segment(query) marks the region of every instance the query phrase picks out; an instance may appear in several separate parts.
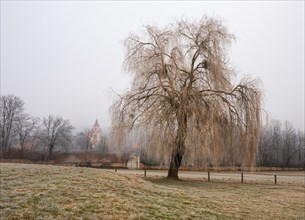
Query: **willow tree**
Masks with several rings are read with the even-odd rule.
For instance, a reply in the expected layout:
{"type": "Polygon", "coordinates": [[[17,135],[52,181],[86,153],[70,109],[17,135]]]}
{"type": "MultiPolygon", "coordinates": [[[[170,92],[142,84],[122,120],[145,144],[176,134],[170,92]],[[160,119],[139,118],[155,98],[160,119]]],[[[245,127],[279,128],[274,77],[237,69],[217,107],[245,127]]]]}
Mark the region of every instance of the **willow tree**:
{"type": "Polygon", "coordinates": [[[235,85],[233,82],[234,70],[229,64],[227,56],[227,49],[234,39],[234,35],[223,24],[221,20],[204,16],[199,22],[179,21],[162,28],[155,26],[145,26],[144,35],[130,34],[125,41],[126,57],[124,64],[124,69],[132,75],[132,85],[130,89],[116,99],[111,108],[113,132],[119,140],[133,130],[148,131],[149,140],[156,149],[165,148],[170,150],[168,178],[178,178],[178,171],[186,149],[191,149],[195,146],[205,150],[214,161],[233,147],[241,147],[243,154],[243,160],[246,165],[254,165],[257,150],[261,108],[261,93],[258,88],[256,81],[248,78],[235,85]]]}

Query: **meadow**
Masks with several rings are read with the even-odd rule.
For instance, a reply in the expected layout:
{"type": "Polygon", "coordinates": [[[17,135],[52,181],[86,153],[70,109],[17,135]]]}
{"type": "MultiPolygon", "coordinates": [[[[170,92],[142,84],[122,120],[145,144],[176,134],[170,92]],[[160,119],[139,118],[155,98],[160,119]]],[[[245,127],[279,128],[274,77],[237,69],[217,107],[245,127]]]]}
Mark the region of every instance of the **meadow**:
{"type": "Polygon", "coordinates": [[[4,220],[15,219],[134,219],[305,219],[305,189],[304,182],[298,182],[284,183],[276,185],[268,182],[249,182],[244,183],[219,180],[209,181],[202,179],[193,179],[185,178],[178,181],[166,179],[162,177],[148,175],[145,179],[141,176],[126,172],[98,169],[75,167],[69,167],[48,165],[28,164],[0,163],[1,172],[0,199],[0,218],[4,220]]]}

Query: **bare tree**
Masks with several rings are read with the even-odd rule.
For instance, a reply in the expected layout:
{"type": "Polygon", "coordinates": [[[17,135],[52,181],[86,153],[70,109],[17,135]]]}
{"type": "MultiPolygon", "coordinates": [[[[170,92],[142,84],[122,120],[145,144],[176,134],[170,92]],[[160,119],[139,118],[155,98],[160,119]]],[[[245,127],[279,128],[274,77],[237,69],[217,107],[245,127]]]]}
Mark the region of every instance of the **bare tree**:
{"type": "Polygon", "coordinates": [[[130,159],[132,155],[132,149],[130,148],[125,147],[123,150],[124,151],[120,153],[122,154],[119,154],[120,161],[124,163],[124,166],[127,166],[127,164],[130,159]]]}
{"type": "Polygon", "coordinates": [[[8,95],[4,96],[1,96],[0,99],[0,149],[5,151],[9,149],[11,145],[11,140],[13,129],[15,125],[16,119],[23,111],[24,109],[24,103],[19,97],[12,95],[8,95]]]}
{"type": "Polygon", "coordinates": [[[108,153],[109,149],[108,147],[108,143],[107,136],[103,135],[103,137],[102,135],[99,143],[98,148],[97,150],[102,153],[108,153]]]}
{"type": "Polygon", "coordinates": [[[291,122],[286,121],[284,122],[283,137],[283,147],[282,151],[283,157],[283,165],[284,167],[288,167],[291,166],[291,162],[293,158],[299,150],[298,148],[297,150],[297,136],[296,131],[291,122]]]}
{"type": "Polygon", "coordinates": [[[293,126],[292,123],[287,121],[283,123],[278,120],[272,120],[268,123],[261,129],[261,137],[259,151],[259,157],[258,163],[263,166],[277,166],[286,167],[297,166],[301,167],[304,162],[304,158],[302,155],[305,149],[304,142],[304,133],[299,130],[298,132],[293,126]]]}
{"type": "Polygon", "coordinates": [[[146,26],[144,30],[145,35],[141,37],[132,33],[125,41],[126,56],[124,67],[133,77],[131,89],[124,94],[119,96],[112,106],[112,122],[113,126],[112,135],[117,136],[117,140],[124,140],[120,138],[133,129],[137,129],[145,131],[150,130],[150,141],[154,143],[155,149],[166,148],[169,162],[168,178],[178,178],[178,171],[186,149],[199,148],[215,162],[222,160],[230,148],[239,148],[244,165],[254,165],[258,142],[260,124],[261,104],[261,93],[257,87],[256,81],[244,78],[238,85],[233,85],[232,80],[235,71],[228,63],[226,52],[234,37],[222,23],[223,22],[214,18],[204,17],[198,22],[190,22],[183,20],[162,28],[154,26],[146,26]],[[238,138],[239,142],[231,147],[234,138],[238,138]],[[230,135],[234,132],[234,137],[230,135]]]}
{"type": "Polygon", "coordinates": [[[19,114],[21,115],[16,118],[16,125],[15,132],[17,133],[19,141],[21,152],[23,157],[24,150],[27,144],[30,143],[30,142],[33,137],[31,136],[33,132],[34,132],[38,125],[39,119],[32,117],[28,114],[24,113],[26,114],[19,114]]]}
{"type": "Polygon", "coordinates": [[[84,129],[82,132],[78,133],[76,138],[76,142],[80,149],[85,150],[86,153],[89,149],[92,149],[92,146],[90,134],[91,133],[90,129],[84,129]]]}
{"type": "Polygon", "coordinates": [[[282,141],[282,125],[281,121],[277,120],[273,120],[271,121],[272,125],[271,138],[272,136],[271,143],[271,153],[273,156],[273,160],[275,161],[272,163],[277,165],[277,166],[281,163],[280,156],[280,150],[283,144],[282,141]]]}
{"type": "Polygon", "coordinates": [[[29,144],[31,147],[30,151],[28,153],[27,158],[31,160],[44,160],[42,159],[46,157],[43,154],[44,148],[41,137],[40,139],[41,131],[42,127],[40,123],[39,123],[32,133],[32,134],[29,140],[29,144]]]}
{"type": "Polygon", "coordinates": [[[89,162],[88,159],[88,150],[92,150],[91,132],[91,130],[89,129],[83,129],[85,130],[79,133],[78,133],[76,141],[80,149],[85,150],[85,163],[87,164],[89,162]]]}
{"type": "Polygon", "coordinates": [[[260,166],[264,166],[268,165],[272,163],[273,147],[272,140],[273,136],[270,126],[264,126],[261,130],[260,141],[258,155],[257,161],[260,166]]]}
{"type": "Polygon", "coordinates": [[[72,135],[71,133],[73,128],[69,120],[64,120],[62,117],[58,116],[55,117],[51,115],[47,116],[49,117],[43,119],[42,125],[42,129],[39,135],[40,140],[43,145],[47,147],[47,160],[51,159],[51,155],[53,151],[56,147],[60,147],[65,148],[70,144],[72,135]]]}
{"type": "Polygon", "coordinates": [[[268,166],[281,166],[283,163],[283,154],[281,153],[283,149],[283,140],[282,133],[283,135],[282,127],[282,123],[281,121],[272,119],[261,129],[260,141],[259,154],[259,159],[258,163],[261,165],[268,166]]]}
{"type": "Polygon", "coordinates": [[[305,136],[304,132],[302,132],[299,130],[298,129],[297,136],[297,142],[298,158],[298,166],[301,167],[305,168],[305,136]]]}

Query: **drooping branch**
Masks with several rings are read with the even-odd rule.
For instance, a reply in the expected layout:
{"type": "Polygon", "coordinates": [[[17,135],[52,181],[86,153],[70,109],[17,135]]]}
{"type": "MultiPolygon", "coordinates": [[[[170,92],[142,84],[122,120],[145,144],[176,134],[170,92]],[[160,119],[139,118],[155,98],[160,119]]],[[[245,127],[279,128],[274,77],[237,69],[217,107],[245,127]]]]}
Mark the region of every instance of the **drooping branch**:
{"type": "Polygon", "coordinates": [[[234,86],[231,79],[235,72],[233,68],[229,66],[226,50],[234,39],[234,35],[230,33],[221,21],[213,18],[204,17],[198,22],[190,23],[184,20],[168,26],[162,29],[152,26],[145,26],[146,35],[142,37],[135,35],[128,37],[125,42],[126,56],[124,67],[133,77],[132,86],[128,92],[118,98],[112,106],[113,134],[120,136],[128,135],[131,130],[146,131],[151,131],[149,137],[149,146],[155,146],[158,150],[162,146],[170,150],[173,158],[179,162],[171,161],[172,166],[180,166],[182,157],[186,150],[198,146],[217,163],[225,158],[225,153],[235,152],[231,156],[235,161],[239,153],[239,161],[245,165],[253,164],[256,150],[260,124],[261,100],[261,93],[255,81],[251,80],[245,80],[234,86]],[[162,137],[167,138],[166,142],[162,137]],[[233,136],[238,138],[233,140],[233,136]]]}

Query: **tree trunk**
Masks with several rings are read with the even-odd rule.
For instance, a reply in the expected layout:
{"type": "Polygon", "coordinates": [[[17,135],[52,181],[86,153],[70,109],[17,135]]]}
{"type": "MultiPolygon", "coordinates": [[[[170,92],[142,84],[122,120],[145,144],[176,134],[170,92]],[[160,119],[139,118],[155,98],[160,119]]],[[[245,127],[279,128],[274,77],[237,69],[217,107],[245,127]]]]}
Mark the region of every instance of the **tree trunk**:
{"type": "Polygon", "coordinates": [[[25,143],[22,139],[20,142],[21,158],[24,159],[24,153],[25,143]]]}
{"type": "Polygon", "coordinates": [[[178,179],[178,171],[181,164],[183,154],[180,153],[178,149],[174,149],[171,156],[171,160],[169,169],[167,178],[178,179]]]}
{"type": "Polygon", "coordinates": [[[180,123],[179,125],[175,142],[175,144],[174,148],[172,152],[171,158],[170,165],[167,178],[176,179],[178,179],[178,171],[181,165],[182,158],[184,154],[185,150],[185,146],[186,128],[186,117],[184,117],[183,125],[182,127],[180,123]]]}
{"type": "Polygon", "coordinates": [[[47,160],[51,160],[51,157],[54,146],[52,145],[50,145],[49,148],[47,159],[47,160]]]}

